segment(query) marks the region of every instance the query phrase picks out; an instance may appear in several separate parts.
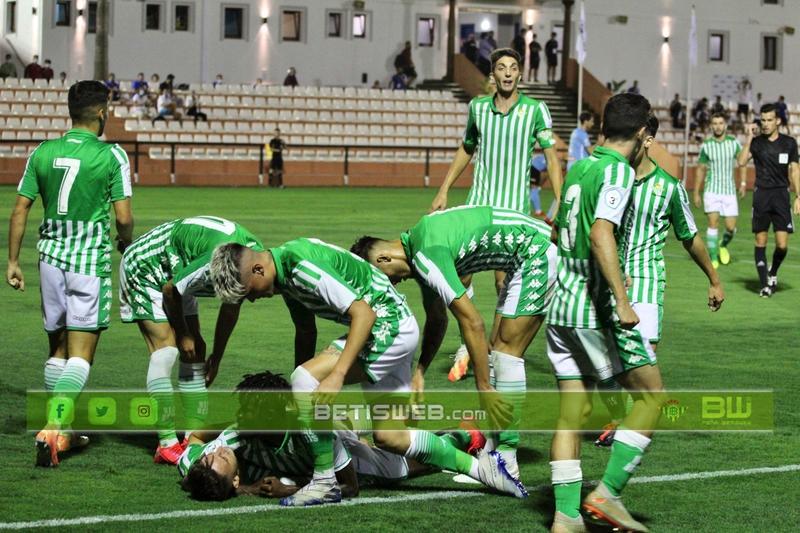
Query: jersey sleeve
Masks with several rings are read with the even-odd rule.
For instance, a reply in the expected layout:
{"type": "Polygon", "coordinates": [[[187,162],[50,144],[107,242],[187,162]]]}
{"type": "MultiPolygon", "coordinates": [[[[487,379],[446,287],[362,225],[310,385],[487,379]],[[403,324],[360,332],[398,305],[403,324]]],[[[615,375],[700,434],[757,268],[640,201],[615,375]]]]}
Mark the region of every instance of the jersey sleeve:
{"type": "Polygon", "coordinates": [[[473,102],[470,102],[469,106],[467,123],[463,137],[463,146],[468,153],[473,153],[479,143],[479,133],[477,125],[477,119],[475,115],[475,106],[473,102]]]}
{"type": "MultiPolygon", "coordinates": [[[[441,298],[449,308],[453,300],[460,298],[466,291],[457,273],[453,259],[444,248],[434,248],[419,251],[415,254],[412,263],[423,282],[430,290],[441,298]]],[[[426,292],[423,288],[423,299],[426,292]]]]}
{"type": "Polygon", "coordinates": [[[172,280],[179,293],[184,296],[194,294],[201,291],[206,286],[207,274],[210,268],[211,254],[204,254],[193,261],[184,267],[173,272],[172,280]]]}
{"type": "Polygon", "coordinates": [[[302,260],[292,271],[292,283],[300,289],[312,292],[343,315],[346,314],[353,302],[359,298],[351,286],[337,273],[330,269],[326,269],[307,260],[302,260]]]}
{"type": "Polygon", "coordinates": [[[734,137],[735,148],[734,153],[734,157],[737,157],[741,152],[743,148],[739,140],[735,138],[734,137]]]}
{"type": "Polygon", "coordinates": [[[697,232],[696,224],[692,213],[688,194],[682,183],[677,183],[676,190],[671,199],[670,220],[677,238],[682,241],[687,241],[693,239],[697,232]]]}
{"type": "Polygon", "coordinates": [[[131,180],[130,175],[130,166],[127,154],[122,148],[115,144],[110,149],[114,159],[111,166],[110,187],[110,200],[113,202],[123,200],[132,196],[131,180]]]}
{"type": "Polygon", "coordinates": [[[628,204],[634,182],[635,176],[633,169],[626,163],[619,162],[608,165],[604,170],[605,174],[598,196],[595,212],[595,219],[602,219],[607,220],[619,226],[628,204]]]}
{"type": "Polygon", "coordinates": [[[796,139],[790,136],[791,146],[789,156],[789,163],[798,163],[798,147],[796,139]]]}
{"type": "MultiPolygon", "coordinates": [[[[700,152],[698,158],[698,162],[699,164],[708,165],[710,161],[706,150],[706,145],[704,142],[701,147],[700,152]]],[[[738,150],[737,153],[738,155],[738,150]]]]}
{"type": "Polygon", "coordinates": [[[193,464],[202,457],[213,452],[221,447],[227,447],[233,450],[238,449],[241,445],[240,435],[234,426],[230,426],[222,431],[217,438],[206,443],[195,443],[188,446],[179,459],[178,468],[181,476],[185,477],[193,464]]]}
{"type": "Polygon", "coordinates": [[[539,102],[534,115],[534,126],[533,130],[534,140],[537,141],[542,149],[547,149],[556,145],[552,130],[552,120],[551,115],[547,106],[544,102],[539,102]]]}
{"type": "Polygon", "coordinates": [[[37,153],[35,149],[28,158],[24,171],[17,188],[17,194],[34,201],[39,193],[39,186],[36,174],[36,165],[35,160],[37,153]]]}

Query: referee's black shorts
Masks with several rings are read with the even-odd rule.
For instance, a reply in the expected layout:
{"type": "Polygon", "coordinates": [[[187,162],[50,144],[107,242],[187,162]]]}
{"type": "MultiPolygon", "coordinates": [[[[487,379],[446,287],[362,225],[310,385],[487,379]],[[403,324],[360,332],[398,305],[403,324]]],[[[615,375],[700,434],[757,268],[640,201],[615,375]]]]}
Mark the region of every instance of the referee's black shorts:
{"type": "Polygon", "coordinates": [[[793,227],[789,189],[783,188],[761,189],[756,188],[754,192],[752,214],[752,232],[756,233],[769,231],[770,225],[772,225],[774,231],[784,231],[789,233],[793,233],[793,227]]]}

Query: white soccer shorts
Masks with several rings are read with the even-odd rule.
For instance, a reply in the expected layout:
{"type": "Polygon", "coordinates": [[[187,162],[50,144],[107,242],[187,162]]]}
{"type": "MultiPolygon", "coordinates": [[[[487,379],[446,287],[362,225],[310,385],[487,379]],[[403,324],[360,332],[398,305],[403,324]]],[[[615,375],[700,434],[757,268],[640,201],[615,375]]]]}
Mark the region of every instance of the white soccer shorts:
{"type": "Polygon", "coordinates": [[[725,217],[737,217],[739,212],[738,205],[738,199],[736,194],[718,194],[705,192],[703,196],[704,213],[719,213],[720,216],[725,217]]]}
{"type": "MultiPolygon", "coordinates": [[[[641,334],[647,345],[649,355],[652,349],[649,345],[651,343],[656,344],[660,341],[661,333],[661,326],[663,314],[663,307],[657,304],[635,302],[631,305],[639,318],[639,322],[636,328],[641,334]]],[[[655,353],[651,359],[655,360],[655,353]]]]}
{"type": "Polygon", "coordinates": [[[405,479],[408,475],[408,465],[405,457],[380,449],[370,446],[362,441],[356,433],[350,430],[336,430],[335,439],[341,442],[351,459],[358,475],[381,481],[393,481],[405,479]]]}
{"type": "Polygon", "coordinates": [[[112,298],[111,277],[103,278],[69,272],[41,261],[39,265],[40,279],[40,287],[44,328],[48,332],[55,332],[65,327],[69,330],[82,331],[96,331],[108,328],[112,298]]]}

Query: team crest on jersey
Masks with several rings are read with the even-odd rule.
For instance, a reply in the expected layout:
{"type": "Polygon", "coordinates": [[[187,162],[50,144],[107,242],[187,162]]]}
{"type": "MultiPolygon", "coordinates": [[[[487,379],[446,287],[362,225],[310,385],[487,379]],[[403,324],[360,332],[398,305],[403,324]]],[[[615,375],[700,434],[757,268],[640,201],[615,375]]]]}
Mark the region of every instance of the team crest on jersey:
{"type": "Polygon", "coordinates": [[[654,192],[659,195],[663,194],[664,188],[663,183],[661,182],[656,182],[653,187],[654,192]]]}

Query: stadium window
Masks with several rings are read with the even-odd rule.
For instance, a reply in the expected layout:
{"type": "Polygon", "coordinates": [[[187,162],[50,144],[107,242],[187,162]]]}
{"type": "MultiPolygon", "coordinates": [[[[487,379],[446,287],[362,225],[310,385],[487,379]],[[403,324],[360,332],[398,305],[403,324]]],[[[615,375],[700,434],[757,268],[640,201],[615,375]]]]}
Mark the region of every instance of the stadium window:
{"type": "Polygon", "coordinates": [[[54,22],[55,26],[70,26],[71,19],[70,15],[71,7],[71,1],[56,1],[55,6],[54,22]]]}
{"type": "Polygon", "coordinates": [[[782,5],[783,1],[784,0],[762,0],[761,4],[762,3],[764,5],[782,5]]]}
{"type": "Polygon", "coordinates": [[[244,8],[240,7],[224,7],[223,19],[224,23],[223,36],[224,39],[244,39],[244,8]]]}
{"type": "Polygon", "coordinates": [[[97,30],[97,2],[89,2],[88,5],[87,28],[87,33],[94,34],[97,30]]]}
{"type": "Polygon", "coordinates": [[[191,6],[187,4],[174,4],[174,19],[173,30],[176,32],[186,32],[190,31],[190,22],[191,6]]]}
{"type": "Polygon", "coordinates": [[[161,4],[151,3],[147,3],[145,6],[145,30],[161,30],[161,4]]]}
{"type": "Polygon", "coordinates": [[[709,33],[708,46],[708,61],[713,62],[723,62],[727,60],[726,54],[727,36],[725,32],[713,31],[709,33]]]}
{"type": "Polygon", "coordinates": [[[281,41],[298,42],[302,40],[302,26],[303,12],[299,10],[287,10],[289,9],[281,11],[281,41]]]}
{"type": "Polygon", "coordinates": [[[353,34],[353,38],[365,39],[367,36],[367,13],[354,13],[352,21],[353,34]]]}
{"type": "Polygon", "coordinates": [[[16,9],[17,1],[12,1],[6,3],[6,33],[16,33],[16,9]]]}
{"type": "Polygon", "coordinates": [[[327,27],[326,31],[327,37],[338,38],[342,37],[342,23],[343,19],[342,12],[332,11],[327,12],[327,27]]]}
{"type": "Polygon", "coordinates": [[[417,21],[417,44],[421,47],[433,47],[435,40],[435,19],[432,17],[419,17],[417,21]]]}
{"type": "Polygon", "coordinates": [[[762,51],[761,55],[762,59],[762,70],[776,71],[781,69],[779,67],[780,63],[780,44],[778,35],[762,35],[762,51]]]}

